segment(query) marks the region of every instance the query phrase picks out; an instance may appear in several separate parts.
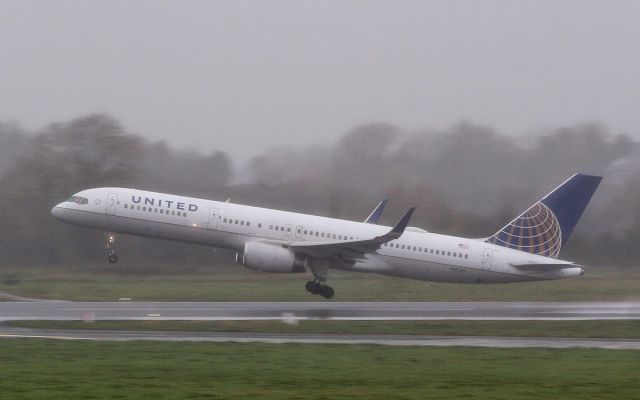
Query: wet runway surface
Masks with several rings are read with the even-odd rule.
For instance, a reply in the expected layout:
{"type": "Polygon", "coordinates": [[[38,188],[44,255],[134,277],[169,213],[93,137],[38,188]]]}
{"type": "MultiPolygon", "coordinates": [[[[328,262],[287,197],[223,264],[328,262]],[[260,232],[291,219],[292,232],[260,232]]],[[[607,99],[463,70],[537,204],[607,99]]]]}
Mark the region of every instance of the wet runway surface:
{"type": "Polygon", "coordinates": [[[15,320],[283,320],[325,319],[344,320],[591,320],[640,319],[640,302],[412,302],[137,302],[114,302],[14,301],[0,303],[0,321],[15,320]]]}
{"type": "Polygon", "coordinates": [[[249,333],[206,333],[174,332],[112,331],[52,330],[46,330],[0,327],[0,338],[32,338],[66,340],[133,341],[208,342],[264,343],[277,344],[293,343],[302,344],[357,344],[399,346],[435,346],[439,347],[454,346],[505,348],[586,348],[640,350],[640,340],[540,338],[492,337],[434,336],[394,335],[348,335],[326,334],[271,334],[249,333]]]}
{"type": "MultiPolygon", "coordinates": [[[[281,320],[288,322],[310,319],[323,320],[519,320],[599,320],[640,319],[640,302],[451,302],[430,303],[380,302],[114,302],[18,301],[0,302],[0,321],[19,320],[214,320],[281,320]]],[[[124,331],[50,330],[17,328],[0,325],[0,338],[40,338],[66,340],[130,341],[135,340],[170,341],[244,342],[330,344],[368,344],[402,346],[469,346],[511,348],[525,348],[534,347],[557,348],[640,349],[640,340],[485,337],[389,335],[272,334],[246,333],[160,332],[124,331]]]]}

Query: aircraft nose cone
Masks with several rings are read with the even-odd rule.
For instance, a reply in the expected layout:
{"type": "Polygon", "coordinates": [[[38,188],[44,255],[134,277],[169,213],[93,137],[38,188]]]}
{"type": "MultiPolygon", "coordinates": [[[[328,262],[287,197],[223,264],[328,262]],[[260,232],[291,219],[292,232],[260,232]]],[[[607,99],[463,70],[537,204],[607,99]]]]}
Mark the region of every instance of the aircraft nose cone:
{"type": "Polygon", "coordinates": [[[62,211],[60,206],[59,205],[55,205],[51,210],[52,217],[53,216],[57,218],[61,218],[62,211]]]}

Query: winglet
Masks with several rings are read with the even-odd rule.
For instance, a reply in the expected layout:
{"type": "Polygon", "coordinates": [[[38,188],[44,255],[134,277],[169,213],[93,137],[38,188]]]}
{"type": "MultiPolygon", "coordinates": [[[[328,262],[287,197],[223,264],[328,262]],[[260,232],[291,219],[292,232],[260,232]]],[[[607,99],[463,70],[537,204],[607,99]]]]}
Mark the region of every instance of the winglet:
{"type": "Polygon", "coordinates": [[[398,238],[402,235],[410,220],[412,216],[412,215],[416,208],[414,207],[413,207],[408,210],[400,220],[393,228],[388,234],[389,235],[398,238]]]}
{"type": "Polygon", "coordinates": [[[379,220],[388,201],[389,200],[385,199],[380,202],[376,207],[364,221],[364,223],[376,224],[380,221],[379,220]]]}

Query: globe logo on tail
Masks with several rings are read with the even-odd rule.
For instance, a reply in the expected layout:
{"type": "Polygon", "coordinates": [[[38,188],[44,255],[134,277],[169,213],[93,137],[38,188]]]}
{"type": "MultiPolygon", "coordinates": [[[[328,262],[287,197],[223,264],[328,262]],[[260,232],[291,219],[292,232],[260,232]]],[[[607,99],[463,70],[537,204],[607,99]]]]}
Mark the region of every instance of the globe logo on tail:
{"type": "Polygon", "coordinates": [[[486,240],[487,242],[506,247],[548,257],[557,258],[562,246],[562,234],[559,221],[551,210],[541,202],[538,202],[498,232],[486,240]]]}

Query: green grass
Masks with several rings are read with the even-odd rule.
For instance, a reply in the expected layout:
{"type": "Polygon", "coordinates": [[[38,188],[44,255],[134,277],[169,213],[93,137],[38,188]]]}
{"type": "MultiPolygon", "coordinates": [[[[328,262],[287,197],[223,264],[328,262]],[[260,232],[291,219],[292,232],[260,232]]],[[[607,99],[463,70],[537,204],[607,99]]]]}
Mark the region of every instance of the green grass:
{"type": "Polygon", "coordinates": [[[640,390],[637,368],[640,357],[639,351],[449,348],[325,345],[296,345],[135,342],[76,342],[26,339],[0,340],[0,399],[245,399],[251,398],[270,399],[465,399],[636,399],[640,390]]]}
{"type": "Polygon", "coordinates": [[[131,330],[165,331],[213,332],[301,333],[422,335],[443,336],[497,336],[530,337],[587,338],[640,339],[640,320],[584,321],[322,321],[308,320],[292,326],[279,321],[98,321],[91,323],[75,321],[7,321],[8,326],[38,329],[131,330]]]}
{"type": "MultiPolygon", "coordinates": [[[[307,274],[271,274],[254,272],[239,266],[207,266],[197,267],[159,266],[150,273],[137,273],[134,267],[131,272],[124,266],[118,266],[118,270],[103,266],[88,266],[84,267],[24,267],[0,268],[0,290],[26,297],[74,300],[81,301],[116,301],[121,297],[131,298],[135,301],[155,300],[174,301],[326,301],[320,297],[309,295],[304,289],[304,283],[311,277],[307,274]],[[13,280],[10,285],[4,281],[1,276],[11,276],[13,280]]],[[[366,274],[330,272],[330,284],[335,288],[337,301],[617,301],[640,300],[640,268],[590,268],[584,277],[554,281],[507,284],[453,284],[431,283],[366,274]]]]}

